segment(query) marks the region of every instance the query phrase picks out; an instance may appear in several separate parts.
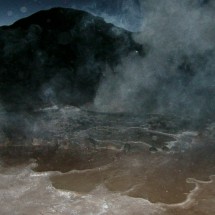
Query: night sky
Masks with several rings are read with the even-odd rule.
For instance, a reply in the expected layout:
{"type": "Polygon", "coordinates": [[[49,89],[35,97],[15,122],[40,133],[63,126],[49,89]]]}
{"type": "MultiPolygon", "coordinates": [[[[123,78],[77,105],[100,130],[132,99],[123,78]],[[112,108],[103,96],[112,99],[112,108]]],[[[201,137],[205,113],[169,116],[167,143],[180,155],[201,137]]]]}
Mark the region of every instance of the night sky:
{"type": "Polygon", "coordinates": [[[72,7],[72,1],[70,0],[9,0],[3,1],[5,0],[0,0],[0,26],[5,25],[9,25],[19,19],[30,15],[40,10],[58,6],[63,7],[72,7]]]}
{"type": "Polygon", "coordinates": [[[140,0],[95,0],[9,0],[3,1],[5,0],[0,0],[0,26],[9,25],[20,19],[28,16],[38,11],[48,9],[54,7],[60,7],[75,8],[87,11],[95,15],[101,16],[106,20],[104,21],[110,22],[118,26],[125,28],[129,30],[134,31],[138,30],[139,22],[142,18],[142,13],[140,9],[140,0]]]}

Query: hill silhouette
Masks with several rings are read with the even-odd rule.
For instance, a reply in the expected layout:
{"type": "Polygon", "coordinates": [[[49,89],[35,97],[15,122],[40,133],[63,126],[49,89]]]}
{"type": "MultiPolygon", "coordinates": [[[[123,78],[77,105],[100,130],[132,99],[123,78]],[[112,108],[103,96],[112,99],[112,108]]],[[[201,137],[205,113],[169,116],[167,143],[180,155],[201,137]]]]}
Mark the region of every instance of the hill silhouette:
{"type": "Polygon", "coordinates": [[[93,100],[98,86],[107,71],[114,73],[114,67],[118,65],[122,57],[127,55],[132,52],[137,51],[141,54],[145,54],[142,45],[138,44],[133,40],[130,32],[107,23],[101,17],[96,17],[86,12],[78,10],[62,8],[55,8],[45,11],[40,11],[28,17],[15,22],[13,25],[0,28],[0,92],[1,104],[8,109],[33,109],[37,106],[55,104],[64,104],[81,105],[93,100]]]}

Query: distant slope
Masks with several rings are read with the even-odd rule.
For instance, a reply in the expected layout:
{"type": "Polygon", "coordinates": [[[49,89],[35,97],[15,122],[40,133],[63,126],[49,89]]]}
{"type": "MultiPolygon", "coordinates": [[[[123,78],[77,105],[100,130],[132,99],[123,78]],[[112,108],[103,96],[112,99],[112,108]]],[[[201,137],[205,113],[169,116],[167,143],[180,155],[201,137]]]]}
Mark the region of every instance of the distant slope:
{"type": "Polygon", "coordinates": [[[70,2],[72,7],[85,10],[97,15],[104,17],[104,19],[108,22],[114,23],[115,25],[123,27],[132,31],[139,31],[143,21],[143,15],[144,13],[142,9],[141,2],[140,0],[107,0],[71,0],[70,2]]]}
{"type": "Polygon", "coordinates": [[[35,108],[35,106],[55,104],[67,104],[80,105],[92,101],[94,97],[99,83],[101,79],[105,74],[107,68],[112,68],[108,70],[114,72],[114,67],[119,64],[121,58],[136,50],[140,53],[144,53],[142,46],[134,42],[130,32],[106,23],[103,19],[93,16],[86,12],[72,9],[58,8],[38,12],[26,18],[22,19],[7,27],[0,28],[0,101],[7,109],[18,109],[35,108]]]}

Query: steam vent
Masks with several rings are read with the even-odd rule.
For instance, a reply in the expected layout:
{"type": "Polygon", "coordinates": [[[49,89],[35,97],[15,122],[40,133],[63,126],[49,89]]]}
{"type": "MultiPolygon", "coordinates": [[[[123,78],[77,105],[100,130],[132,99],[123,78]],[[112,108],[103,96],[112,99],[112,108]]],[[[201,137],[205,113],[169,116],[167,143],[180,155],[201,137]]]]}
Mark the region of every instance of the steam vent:
{"type": "MultiPolygon", "coordinates": [[[[215,215],[215,66],[215,32],[214,28],[215,4],[210,1],[185,1],[167,0],[155,8],[152,1],[145,0],[143,4],[138,3],[138,14],[144,6],[144,16],[135,16],[134,20],[142,18],[144,22],[140,31],[132,32],[107,22],[107,20],[84,11],[59,7],[41,11],[20,20],[9,26],[0,26],[0,215],[50,215],[183,215],[215,215]]],[[[123,6],[124,18],[128,12],[128,8],[123,6]]]]}

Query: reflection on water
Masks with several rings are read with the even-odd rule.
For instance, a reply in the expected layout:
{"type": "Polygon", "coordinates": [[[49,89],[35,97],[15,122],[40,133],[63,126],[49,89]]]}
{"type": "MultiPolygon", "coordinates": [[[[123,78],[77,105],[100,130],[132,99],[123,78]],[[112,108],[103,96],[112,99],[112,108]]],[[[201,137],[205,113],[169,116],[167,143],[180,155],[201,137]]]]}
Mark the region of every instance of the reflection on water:
{"type": "MultiPolygon", "coordinates": [[[[63,189],[70,190],[85,194],[90,192],[98,186],[101,185],[105,186],[109,191],[118,192],[122,194],[137,198],[143,198],[148,200],[151,202],[161,202],[171,204],[185,201],[190,191],[194,189],[195,185],[194,183],[187,183],[187,178],[194,178],[200,180],[209,180],[209,176],[215,172],[215,155],[214,157],[215,148],[211,142],[201,147],[200,148],[200,143],[197,148],[193,148],[182,153],[170,153],[162,152],[152,153],[146,148],[139,153],[135,152],[116,154],[116,158],[107,168],[96,168],[92,170],[71,172],[56,176],[51,177],[53,186],[59,189],[63,189]]],[[[106,159],[103,154],[100,160],[106,159]]],[[[100,152],[97,152],[97,156],[100,156],[100,152]]],[[[197,142],[192,144],[198,144],[197,142]]]]}
{"type": "Polygon", "coordinates": [[[30,136],[26,138],[26,143],[16,145],[6,144],[1,144],[0,183],[0,214],[9,215],[14,214],[71,214],[96,214],[125,214],[129,215],[133,214],[142,215],[158,214],[177,215],[186,214],[190,215],[197,214],[215,214],[215,191],[213,174],[215,174],[215,149],[214,138],[202,133],[190,132],[183,132],[171,121],[174,129],[167,125],[168,129],[154,129],[141,118],[124,115],[109,115],[84,112],[77,109],[64,108],[58,111],[43,113],[35,122],[30,136]]]}
{"type": "Polygon", "coordinates": [[[136,198],[143,198],[153,202],[177,203],[185,200],[188,193],[194,188],[193,184],[186,183],[186,175],[182,175],[179,169],[172,168],[169,160],[167,160],[161,156],[152,156],[142,153],[137,155],[135,154],[131,156],[123,156],[120,160],[115,162],[108,168],[102,169],[102,168],[91,171],[79,171],[51,177],[51,179],[53,186],[59,189],[63,189],[70,190],[85,194],[90,192],[98,186],[101,185],[105,186],[109,191],[116,192],[136,198]]]}

